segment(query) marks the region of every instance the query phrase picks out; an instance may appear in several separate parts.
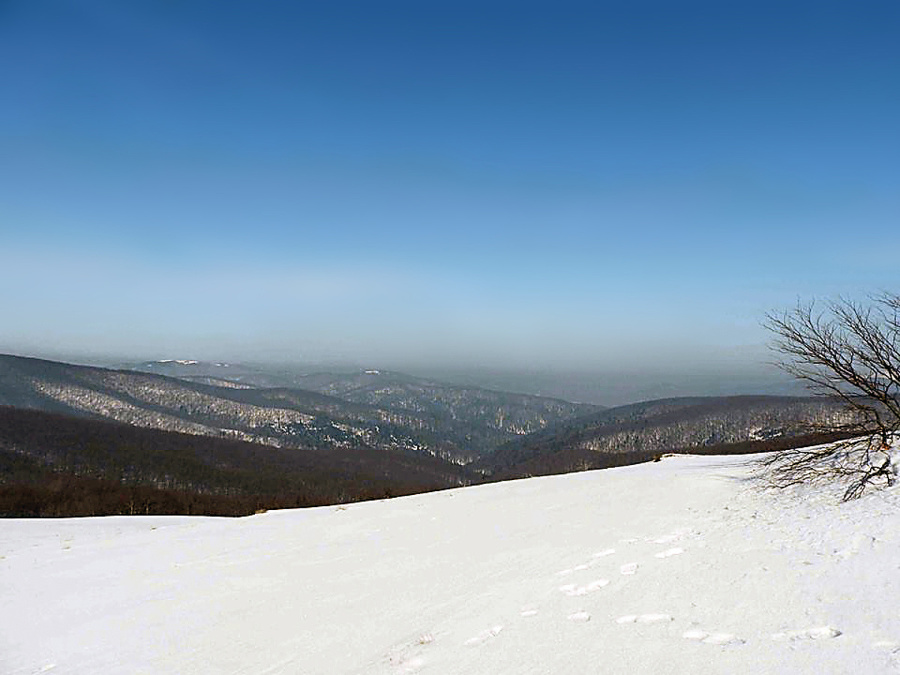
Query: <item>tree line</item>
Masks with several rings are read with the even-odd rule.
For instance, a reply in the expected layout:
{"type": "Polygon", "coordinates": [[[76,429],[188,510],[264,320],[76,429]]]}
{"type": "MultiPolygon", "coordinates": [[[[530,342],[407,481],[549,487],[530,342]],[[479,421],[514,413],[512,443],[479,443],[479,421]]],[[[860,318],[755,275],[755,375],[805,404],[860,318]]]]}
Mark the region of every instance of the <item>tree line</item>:
{"type": "Polygon", "coordinates": [[[36,516],[187,513],[214,515],[245,515],[261,509],[314,506],[410,494],[463,485],[472,479],[463,468],[432,458],[360,446],[319,449],[278,448],[240,441],[157,430],[101,420],[71,417],[47,412],[0,406],[0,516],[36,516]]]}

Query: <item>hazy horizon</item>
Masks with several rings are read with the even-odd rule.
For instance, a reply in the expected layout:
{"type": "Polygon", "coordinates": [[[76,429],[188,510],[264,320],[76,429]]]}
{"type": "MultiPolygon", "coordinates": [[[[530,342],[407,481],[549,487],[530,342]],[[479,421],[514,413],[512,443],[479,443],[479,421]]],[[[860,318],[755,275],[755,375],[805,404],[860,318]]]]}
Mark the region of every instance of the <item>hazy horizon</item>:
{"type": "MultiPolygon", "coordinates": [[[[130,368],[147,362],[180,359],[200,361],[203,365],[220,363],[285,374],[298,374],[355,372],[372,369],[409,375],[451,384],[552,397],[578,403],[589,403],[611,407],[664,398],[694,396],[772,395],[809,395],[806,387],[767,361],[713,360],[702,363],[680,363],[641,368],[610,367],[556,368],[541,366],[501,366],[486,364],[456,364],[360,361],[300,361],[207,358],[197,354],[109,354],[54,351],[19,351],[4,349],[0,344],[0,352],[77,364],[117,368],[130,368]]],[[[236,372],[224,369],[218,374],[226,379],[236,372]]]]}
{"type": "Polygon", "coordinates": [[[0,77],[0,351],[53,356],[222,359],[291,363],[353,363],[413,372],[457,372],[503,382],[506,372],[534,387],[620,400],[650,392],[767,393],[788,385],[767,363],[764,314],[810,299],[899,289],[900,88],[893,84],[900,69],[900,6],[895,3],[499,3],[120,3],[107,0],[72,0],[38,3],[13,0],[0,5],[0,58],[11,65],[0,77]]]}

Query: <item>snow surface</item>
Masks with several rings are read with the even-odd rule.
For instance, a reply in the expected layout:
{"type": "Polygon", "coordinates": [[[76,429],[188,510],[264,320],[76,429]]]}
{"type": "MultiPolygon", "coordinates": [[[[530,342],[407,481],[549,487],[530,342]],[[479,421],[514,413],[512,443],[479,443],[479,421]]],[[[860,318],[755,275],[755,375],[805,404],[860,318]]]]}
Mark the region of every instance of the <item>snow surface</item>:
{"type": "Polygon", "coordinates": [[[759,492],[748,480],[742,458],[678,457],[639,466],[510,482],[347,506],[271,512],[243,519],[188,517],[132,517],[0,521],[0,673],[466,673],[900,673],[900,491],[876,492],[848,505],[839,503],[840,491],[759,492]]]}

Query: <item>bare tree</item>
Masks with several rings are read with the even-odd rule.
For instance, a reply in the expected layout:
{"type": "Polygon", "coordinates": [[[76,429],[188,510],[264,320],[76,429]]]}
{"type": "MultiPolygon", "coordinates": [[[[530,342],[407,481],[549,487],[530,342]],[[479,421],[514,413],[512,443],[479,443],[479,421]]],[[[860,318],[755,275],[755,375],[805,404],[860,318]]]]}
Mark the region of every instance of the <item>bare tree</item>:
{"type": "Polygon", "coordinates": [[[807,483],[840,482],[847,485],[844,500],[857,499],[870,485],[894,485],[898,472],[891,450],[900,422],[900,295],[885,292],[862,303],[841,299],[818,306],[812,303],[781,313],[768,315],[765,326],[776,335],[772,348],[784,358],[778,365],[787,372],[804,381],[815,393],[838,398],[847,404],[848,415],[817,430],[842,433],[848,440],[817,447],[781,451],[765,457],[762,461],[770,484],[780,487],[807,483]]]}

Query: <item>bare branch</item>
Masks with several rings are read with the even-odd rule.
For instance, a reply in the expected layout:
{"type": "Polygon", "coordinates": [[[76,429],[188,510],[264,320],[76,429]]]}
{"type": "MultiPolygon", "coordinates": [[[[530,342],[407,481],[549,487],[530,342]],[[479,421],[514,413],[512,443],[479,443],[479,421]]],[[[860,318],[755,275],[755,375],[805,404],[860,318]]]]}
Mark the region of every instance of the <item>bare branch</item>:
{"type": "Polygon", "coordinates": [[[872,484],[893,484],[896,476],[890,449],[896,435],[900,429],[900,295],[886,292],[870,298],[866,305],[842,298],[818,307],[814,303],[797,305],[793,310],[768,315],[764,324],[775,336],[771,348],[783,358],[777,363],[782,369],[803,381],[817,394],[838,398],[847,405],[848,418],[825,426],[822,431],[840,431],[858,434],[857,439],[819,448],[782,451],[762,460],[771,484],[777,487],[837,480],[847,484],[844,499],[858,498],[872,484]]]}

